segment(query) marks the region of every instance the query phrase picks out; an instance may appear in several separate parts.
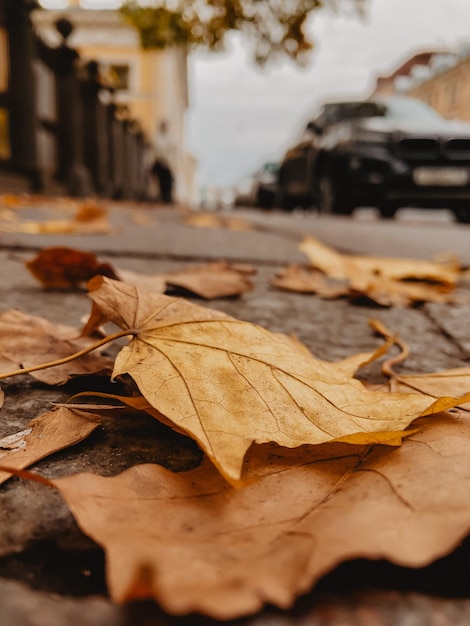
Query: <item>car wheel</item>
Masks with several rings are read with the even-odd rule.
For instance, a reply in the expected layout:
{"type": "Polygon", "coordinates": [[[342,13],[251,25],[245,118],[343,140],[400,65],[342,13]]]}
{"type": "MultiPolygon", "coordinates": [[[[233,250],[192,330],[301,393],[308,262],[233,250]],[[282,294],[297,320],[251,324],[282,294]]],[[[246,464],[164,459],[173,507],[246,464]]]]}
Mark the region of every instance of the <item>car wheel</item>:
{"type": "Polygon", "coordinates": [[[390,204],[383,204],[378,207],[379,211],[381,217],[385,219],[393,219],[398,209],[398,207],[394,205],[390,204]]]}
{"type": "Polygon", "coordinates": [[[338,189],[333,182],[330,176],[326,175],[322,175],[319,180],[318,185],[318,208],[320,213],[350,215],[354,208],[351,203],[347,200],[344,193],[339,193],[338,189]]]}
{"type": "Polygon", "coordinates": [[[452,211],[457,222],[462,223],[466,223],[466,224],[470,223],[470,208],[465,207],[467,208],[456,208],[452,209],[452,211]]]}
{"type": "Polygon", "coordinates": [[[284,186],[280,186],[278,192],[276,205],[282,210],[286,212],[292,212],[296,207],[298,203],[294,197],[288,194],[284,186]]]}

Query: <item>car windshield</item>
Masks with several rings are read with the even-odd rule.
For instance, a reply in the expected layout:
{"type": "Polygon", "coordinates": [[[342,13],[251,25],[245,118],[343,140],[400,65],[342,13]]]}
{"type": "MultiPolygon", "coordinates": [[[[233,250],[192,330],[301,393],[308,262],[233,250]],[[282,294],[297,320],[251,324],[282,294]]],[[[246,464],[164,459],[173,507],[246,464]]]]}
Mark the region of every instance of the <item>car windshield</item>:
{"type": "Polygon", "coordinates": [[[439,114],[433,109],[424,103],[410,98],[406,98],[391,98],[383,102],[386,117],[394,119],[404,119],[435,120],[440,119],[439,114]]]}
{"type": "Polygon", "coordinates": [[[411,98],[401,97],[395,97],[382,100],[372,101],[330,103],[325,106],[323,113],[320,119],[323,118],[323,123],[332,124],[345,120],[351,120],[364,118],[381,117],[385,117],[391,119],[409,119],[432,120],[440,119],[439,114],[429,106],[422,102],[411,98]]]}

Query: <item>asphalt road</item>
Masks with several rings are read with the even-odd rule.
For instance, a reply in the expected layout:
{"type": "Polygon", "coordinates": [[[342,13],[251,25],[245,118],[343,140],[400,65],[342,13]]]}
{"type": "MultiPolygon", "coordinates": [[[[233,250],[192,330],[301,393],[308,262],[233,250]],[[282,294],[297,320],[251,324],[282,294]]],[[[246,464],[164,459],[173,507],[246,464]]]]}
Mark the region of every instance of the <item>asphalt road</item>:
{"type": "Polygon", "coordinates": [[[463,265],[470,266],[470,225],[459,224],[453,221],[452,215],[447,210],[433,210],[401,209],[393,220],[381,220],[374,209],[358,209],[352,217],[334,216],[323,216],[316,213],[301,212],[288,214],[277,211],[265,212],[252,209],[242,209],[239,213],[263,229],[289,233],[294,237],[313,236],[341,251],[359,254],[404,257],[428,260],[442,254],[450,254],[457,255],[463,265]]]}
{"type": "MultiPolygon", "coordinates": [[[[189,213],[173,208],[144,204],[112,203],[109,218],[112,229],[111,233],[90,235],[36,234],[21,232],[1,232],[0,242],[3,246],[23,249],[62,245],[86,249],[102,254],[120,255],[125,254],[150,258],[168,258],[184,260],[205,260],[218,259],[280,265],[305,262],[305,255],[298,250],[298,244],[305,236],[312,236],[342,252],[361,254],[413,258],[430,260],[439,255],[455,254],[464,266],[470,266],[470,225],[456,224],[448,211],[402,209],[393,220],[381,220],[374,209],[358,209],[352,217],[319,215],[315,212],[300,212],[288,213],[240,208],[214,212],[213,217],[220,220],[238,218],[251,222],[255,228],[251,230],[239,230],[222,224],[196,228],[187,221],[192,216],[199,216],[197,211],[189,213]]],[[[70,216],[76,208],[64,210],[63,206],[45,201],[43,206],[23,207],[18,214],[22,220],[62,220],[70,216]]]]}

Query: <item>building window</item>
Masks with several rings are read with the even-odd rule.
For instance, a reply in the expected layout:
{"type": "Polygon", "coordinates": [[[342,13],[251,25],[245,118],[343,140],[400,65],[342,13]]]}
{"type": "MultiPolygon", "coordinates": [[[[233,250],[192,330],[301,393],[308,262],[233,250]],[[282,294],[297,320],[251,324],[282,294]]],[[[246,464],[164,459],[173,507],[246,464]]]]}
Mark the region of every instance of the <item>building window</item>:
{"type": "Polygon", "coordinates": [[[9,135],[9,120],[8,111],[4,108],[0,108],[0,160],[9,160],[11,157],[11,153],[9,135]]]}
{"type": "Polygon", "coordinates": [[[9,78],[9,65],[8,42],[8,36],[4,28],[0,27],[0,92],[5,92],[8,90],[9,78]]]}
{"type": "Polygon", "coordinates": [[[106,77],[107,82],[117,91],[129,91],[130,87],[130,70],[129,65],[121,64],[110,64],[103,67],[104,73],[106,77]]]}

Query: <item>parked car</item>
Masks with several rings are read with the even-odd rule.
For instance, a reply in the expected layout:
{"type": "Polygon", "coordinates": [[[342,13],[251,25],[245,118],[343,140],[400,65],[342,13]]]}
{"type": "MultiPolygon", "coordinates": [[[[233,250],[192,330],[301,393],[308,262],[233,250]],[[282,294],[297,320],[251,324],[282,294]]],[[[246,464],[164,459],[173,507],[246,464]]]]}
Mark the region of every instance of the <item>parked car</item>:
{"type": "Polygon", "coordinates": [[[329,102],[323,105],[316,116],[309,120],[298,142],[287,151],[281,164],[279,176],[278,205],[285,210],[301,207],[317,206],[323,213],[350,214],[357,206],[376,206],[383,217],[392,218],[398,208],[407,206],[451,209],[458,221],[470,224],[470,123],[445,119],[425,104],[412,98],[394,96],[360,101],[329,102]]]}
{"type": "Polygon", "coordinates": [[[276,202],[278,186],[279,164],[275,162],[267,162],[254,174],[254,185],[253,189],[254,199],[254,205],[264,209],[270,209],[274,208],[276,202]]]}

